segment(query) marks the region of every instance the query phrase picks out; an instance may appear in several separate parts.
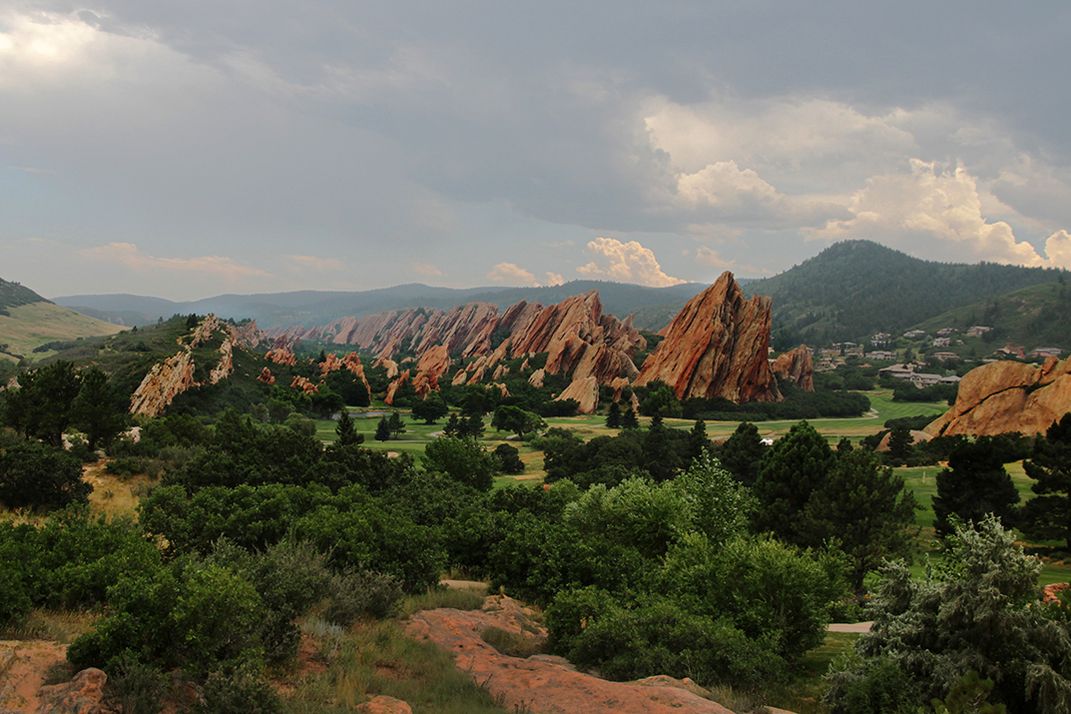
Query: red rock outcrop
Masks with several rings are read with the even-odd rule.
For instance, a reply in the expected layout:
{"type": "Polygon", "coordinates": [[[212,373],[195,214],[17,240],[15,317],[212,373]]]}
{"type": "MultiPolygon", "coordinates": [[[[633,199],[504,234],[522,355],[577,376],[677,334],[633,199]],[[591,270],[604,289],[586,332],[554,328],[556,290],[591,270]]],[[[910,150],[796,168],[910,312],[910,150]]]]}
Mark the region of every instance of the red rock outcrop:
{"type": "Polygon", "coordinates": [[[812,353],[806,345],[801,345],[780,355],[773,361],[771,368],[775,375],[786,381],[792,382],[804,390],[810,392],[814,391],[813,375],[814,373],[812,353]]]}
{"type": "MultiPolygon", "coordinates": [[[[620,377],[632,378],[639,373],[630,357],[646,347],[646,341],[630,323],[604,314],[598,294],[594,291],[547,306],[522,301],[508,308],[500,315],[493,305],[482,303],[465,304],[447,311],[423,308],[394,311],[361,318],[345,318],[318,328],[288,330],[278,334],[281,339],[311,338],[356,345],[378,355],[376,363],[388,366],[388,378],[398,381],[397,367],[392,360],[400,353],[411,353],[421,358],[433,353],[435,369],[422,369],[419,363],[412,373],[413,385],[421,395],[431,391],[446,372],[430,377],[444,361],[440,350],[445,347],[445,356],[468,363],[450,379],[453,385],[500,381],[510,372],[504,361],[547,352],[544,374],[563,374],[572,377],[574,394],[584,393],[584,411],[598,407],[598,389],[591,398],[590,377],[600,385],[620,377]]],[[[529,368],[522,364],[521,374],[529,368]]]]}
{"type": "Polygon", "coordinates": [[[362,714],[412,714],[412,709],[408,703],[402,700],[384,695],[373,696],[368,702],[361,704],[356,707],[356,711],[362,714]]]}
{"type": "Polygon", "coordinates": [[[283,346],[267,350],[264,358],[269,362],[280,365],[287,366],[295,366],[297,361],[296,357],[292,350],[287,346],[283,346]]]}
{"type": "Polygon", "coordinates": [[[446,344],[441,344],[430,348],[423,353],[417,363],[412,383],[415,392],[422,398],[426,397],[430,392],[439,390],[439,380],[448,370],[451,362],[446,344]]]}
{"type": "Polygon", "coordinates": [[[925,431],[934,436],[947,435],[996,435],[1008,432],[1018,432],[1029,435],[1046,432],[1053,422],[1058,420],[1071,410],[1071,357],[1061,361],[1051,356],[1040,367],[1013,361],[999,361],[983,365],[968,372],[959,384],[956,402],[946,413],[927,426],[925,431]]]}
{"type": "Polygon", "coordinates": [[[306,394],[314,394],[318,393],[318,386],[307,378],[303,376],[297,375],[292,378],[290,385],[291,389],[295,389],[301,391],[306,394]]]}
{"type": "Polygon", "coordinates": [[[274,375],[268,367],[263,367],[257,378],[257,381],[268,385],[273,385],[276,383],[276,379],[274,375]]]}
{"type": "Polygon", "coordinates": [[[400,372],[396,378],[388,384],[384,400],[387,405],[393,405],[398,390],[410,380],[410,370],[407,369],[400,372]]]}
{"type": "Polygon", "coordinates": [[[1042,602],[1049,604],[1059,604],[1061,601],[1060,594],[1071,589],[1071,583],[1065,582],[1060,582],[1044,586],[1042,593],[1042,602]]]}
{"type": "Polygon", "coordinates": [[[176,354],[154,365],[145,376],[131,397],[130,412],[135,415],[156,416],[163,412],[176,397],[189,389],[204,385],[194,379],[195,369],[194,350],[219,338],[218,361],[209,371],[207,384],[216,384],[232,375],[234,369],[233,352],[235,345],[246,345],[260,343],[261,334],[254,323],[246,323],[239,328],[210,314],[203,318],[190,333],[178,338],[179,349],[176,354]]]}
{"type": "Polygon", "coordinates": [[[591,714],[731,714],[730,710],[705,697],[706,692],[690,681],[660,676],[632,682],[613,682],[578,671],[562,658],[539,654],[524,658],[505,655],[483,640],[482,633],[489,627],[499,628],[535,644],[545,641],[546,631],[536,620],[534,612],[506,596],[491,596],[486,599],[482,610],[470,611],[439,609],[419,612],[413,615],[406,627],[407,634],[414,639],[431,642],[453,654],[457,668],[487,690],[505,709],[545,714],[580,712],[591,714]]]}
{"type": "Polygon", "coordinates": [[[367,378],[363,365],[358,354],[351,351],[340,358],[334,353],[330,353],[326,355],[324,361],[320,364],[321,378],[325,377],[330,373],[344,369],[350,372],[357,379],[362,382],[369,395],[371,395],[372,390],[367,378]]]}
{"type": "Polygon", "coordinates": [[[107,676],[104,671],[94,668],[88,668],[77,673],[70,682],[40,687],[38,694],[39,703],[37,714],[53,714],[59,712],[69,712],[73,714],[111,714],[114,710],[104,704],[107,676]]]}
{"type": "Polygon", "coordinates": [[[688,302],[665,330],[665,338],[647,358],[635,382],[638,387],[659,379],[669,385],[682,400],[691,397],[722,398],[738,403],[754,401],[778,401],[782,399],[768,361],[768,351],[771,323],[771,302],[769,298],[758,296],[747,299],[730,272],[724,272],[714,284],[688,302]]]}

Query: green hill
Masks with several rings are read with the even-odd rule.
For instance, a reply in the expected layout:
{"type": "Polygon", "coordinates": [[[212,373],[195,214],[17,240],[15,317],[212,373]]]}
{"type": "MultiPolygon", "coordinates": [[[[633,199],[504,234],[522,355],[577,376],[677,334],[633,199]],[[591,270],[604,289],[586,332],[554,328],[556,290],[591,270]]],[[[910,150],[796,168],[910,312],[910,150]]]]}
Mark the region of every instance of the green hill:
{"type": "Polygon", "coordinates": [[[985,341],[1000,344],[1010,342],[1025,346],[1028,350],[1040,347],[1055,347],[1071,348],[1071,289],[1065,279],[1038,285],[1004,294],[982,301],[954,309],[918,324],[917,327],[931,333],[944,327],[954,327],[962,330],[972,325],[987,325],[995,328],[985,341]]]}
{"type": "Polygon", "coordinates": [[[54,304],[21,284],[0,279],[0,360],[17,361],[22,358],[37,359],[50,353],[49,345],[88,337],[115,334],[124,328],[79,313],[69,308],[54,304]]]}
{"type": "Polygon", "coordinates": [[[774,339],[778,347],[800,343],[823,344],[840,340],[858,340],[877,331],[899,332],[955,309],[979,304],[1010,292],[1046,283],[1055,284],[1064,271],[987,263],[973,264],[942,263],[922,260],[869,241],[855,240],[835,244],[814,257],[776,276],[747,283],[744,289],[750,294],[768,295],[773,298],[774,339]]]}

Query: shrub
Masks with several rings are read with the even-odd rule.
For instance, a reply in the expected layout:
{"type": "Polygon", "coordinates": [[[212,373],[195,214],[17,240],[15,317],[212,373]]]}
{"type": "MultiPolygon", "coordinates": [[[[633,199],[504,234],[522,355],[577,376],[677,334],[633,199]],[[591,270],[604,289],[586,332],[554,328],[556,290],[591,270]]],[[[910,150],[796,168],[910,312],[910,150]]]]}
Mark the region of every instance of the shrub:
{"type": "Polygon", "coordinates": [[[262,670],[254,663],[248,661],[225,666],[212,671],[208,676],[203,687],[201,700],[195,710],[204,714],[275,714],[282,711],[281,702],[266,680],[262,670]]]}
{"type": "Polygon", "coordinates": [[[109,701],[115,704],[123,714],[156,714],[160,711],[168,689],[168,677],[157,667],[139,661],[129,653],[116,659],[111,665],[107,682],[107,694],[109,701]]]}
{"type": "Polygon", "coordinates": [[[493,478],[498,466],[494,457],[485,451],[481,445],[473,439],[442,436],[427,445],[423,458],[424,467],[427,471],[443,473],[453,480],[481,490],[489,490],[493,483],[493,478]]]}
{"type": "Polygon", "coordinates": [[[75,502],[86,502],[91,486],[82,480],[82,466],[78,459],[60,449],[39,442],[21,441],[0,448],[0,503],[10,508],[59,508],[75,502]]]}
{"type": "Polygon", "coordinates": [[[348,625],[364,616],[380,619],[390,616],[396,612],[403,594],[401,582],[393,576],[369,571],[349,571],[332,575],[329,586],[330,600],[325,616],[331,622],[342,625],[348,625]]]}
{"type": "Polygon", "coordinates": [[[518,449],[509,444],[499,444],[492,453],[497,461],[498,465],[498,470],[506,474],[514,475],[523,473],[525,469],[525,465],[520,458],[518,449]]]}

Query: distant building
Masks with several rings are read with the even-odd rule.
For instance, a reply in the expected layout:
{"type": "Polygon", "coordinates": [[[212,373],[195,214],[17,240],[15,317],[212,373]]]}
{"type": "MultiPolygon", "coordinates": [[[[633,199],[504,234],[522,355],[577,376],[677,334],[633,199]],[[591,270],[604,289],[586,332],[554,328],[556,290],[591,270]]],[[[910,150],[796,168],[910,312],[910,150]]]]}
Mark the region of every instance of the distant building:
{"type": "Polygon", "coordinates": [[[975,325],[968,328],[965,334],[970,337],[980,337],[992,331],[994,327],[981,325],[975,325]]]}
{"type": "Polygon", "coordinates": [[[897,356],[896,352],[887,350],[874,350],[865,354],[866,359],[881,361],[888,361],[895,360],[897,356]]]}
{"type": "Polygon", "coordinates": [[[916,329],[912,329],[902,334],[905,339],[915,340],[924,338],[928,335],[924,330],[916,329]]]}
{"type": "Polygon", "coordinates": [[[1030,353],[1031,357],[1044,359],[1050,357],[1056,357],[1058,358],[1062,356],[1063,352],[1062,348],[1056,347],[1038,347],[1030,353]]]}
{"type": "Polygon", "coordinates": [[[882,332],[874,333],[870,338],[870,344],[874,347],[888,347],[892,341],[892,336],[890,333],[882,332]]]}
{"type": "Polygon", "coordinates": [[[1025,349],[1021,346],[1008,343],[994,352],[999,356],[1005,358],[1010,358],[1025,359],[1025,349]]]}
{"type": "Polygon", "coordinates": [[[936,331],[936,335],[940,337],[948,337],[959,331],[953,327],[945,327],[936,331]]]}
{"type": "Polygon", "coordinates": [[[949,347],[951,344],[951,338],[946,336],[947,337],[937,337],[932,341],[933,347],[949,347]]]}
{"type": "Polygon", "coordinates": [[[949,360],[957,361],[961,359],[959,355],[953,352],[945,351],[941,351],[930,354],[930,357],[939,361],[951,361],[949,360]]]}

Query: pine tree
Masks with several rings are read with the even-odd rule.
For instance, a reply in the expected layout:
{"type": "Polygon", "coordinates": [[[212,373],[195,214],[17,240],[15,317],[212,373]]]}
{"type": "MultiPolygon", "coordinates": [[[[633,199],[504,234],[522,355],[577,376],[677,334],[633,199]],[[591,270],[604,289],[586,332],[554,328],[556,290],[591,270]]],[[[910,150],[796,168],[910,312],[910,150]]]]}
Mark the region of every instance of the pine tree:
{"type": "Polygon", "coordinates": [[[374,437],[378,441],[389,441],[392,433],[387,417],[382,417],[378,423],[374,437]]]}
{"type": "Polygon", "coordinates": [[[690,461],[696,459],[705,451],[711,447],[706,432],[705,423],[702,419],[698,419],[689,433],[688,440],[688,457],[690,461]]]}
{"type": "Polygon", "coordinates": [[[609,428],[617,429],[621,428],[622,418],[620,408],[617,402],[612,402],[608,410],[606,421],[606,426],[609,428]]]}
{"type": "Polygon", "coordinates": [[[661,415],[656,413],[652,418],[643,443],[644,466],[654,480],[659,482],[668,480],[674,476],[679,466],[678,454],[671,442],[671,437],[661,415]]]}
{"type": "Polygon", "coordinates": [[[718,456],[723,465],[744,485],[751,486],[756,482],[761,460],[766,451],[757,427],[749,422],[740,423],[735,431],[718,450],[718,456]]]}
{"type": "Polygon", "coordinates": [[[364,437],[356,432],[355,425],[347,410],[343,409],[340,414],[336,427],[337,443],[344,446],[354,445],[363,443],[364,437]]]}
{"type": "Polygon", "coordinates": [[[1047,432],[1045,439],[1038,439],[1032,457],[1024,463],[1026,474],[1035,480],[1031,490],[1037,495],[1024,506],[1021,528],[1026,534],[1036,539],[1062,539],[1071,550],[1071,413],[1067,413],[1060,421],[1053,424],[1047,432]]]}
{"type": "Polygon", "coordinates": [[[461,435],[462,425],[457,413],[451,413],[443,430],[444,435],[452,437],[456,437],[461,435]]]}
{"type": "Polygon", "coordinates": [[[639,428],[639,423],[636,415],[631,405],[625,412],[622,417],[621,426],[625,429],[635,429],[639,428]]]}
{"type": "Polygon", "coordinates": [[[977,524],[988,514],[992,514],[1002,521],[1006,527],[1010,524],[1019,495],[1001,460],[1001,451],[990,437],[980,437],[974,442],[968,442],[956,448],[950,455],[948,468],[939,473],[936,479],[937,494],[933,500],[936,532],[942,536],[952,532],[952,516],[977,524]]]}
{"type": "Polygon", "coordinates": [[[462,422],[461,435],[477,440],[483,437],[485,431],[485,427],[483,419],[481,415],[476,413],[472,413],[465,417],[462,422]]]}
{"type": "Polygon", "coordinates": [[[388,427],[392,436],[396,436],[406,431],[405,425],[397,411],[393,411],[388,422],[388,427]]]}
{"type": "Polygon", "coordinates": [[[895,464],[904,462],[910,454],[913,438],[908,427],[903,425],[897,425],[891,430],[889,440],[889,455],[895,464]]]}
{"type": "Polygon", "coordinates": [[[823,485],[834,462],[835,457],[825,438],[805,421],[792,427],[788,435],[778,440],[763,457],[753,491],[761,504],[754,519],[758,531],[770,531],[784,541],[798,545],[807,545],[808,539],[802,528],[802,513],[815,490],[823,485]]]}

